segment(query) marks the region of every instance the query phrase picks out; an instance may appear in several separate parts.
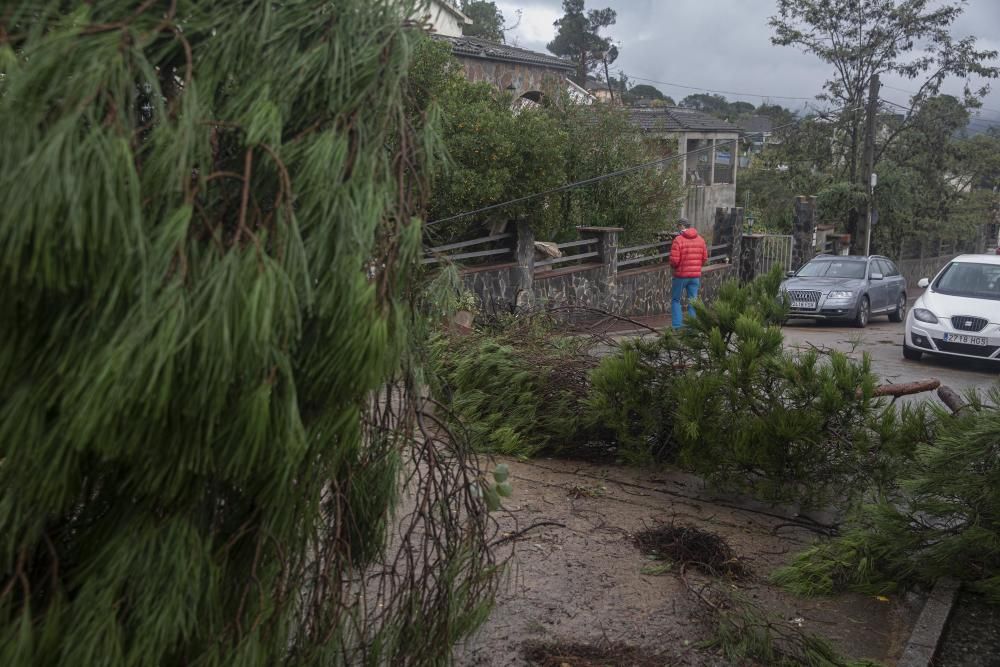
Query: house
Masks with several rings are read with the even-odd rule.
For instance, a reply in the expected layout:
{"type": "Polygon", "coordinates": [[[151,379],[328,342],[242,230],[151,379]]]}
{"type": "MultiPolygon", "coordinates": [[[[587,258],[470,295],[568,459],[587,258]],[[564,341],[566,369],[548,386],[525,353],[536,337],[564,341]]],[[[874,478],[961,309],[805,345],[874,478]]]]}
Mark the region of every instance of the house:
{"type": "Polygon", "coordinates": [[[551,90],[554,85],[568,90],[577,102],[588,103],[594,99],[588,92],[568,79],[576,70],[573,64],[555,56],[474,37],[458,37],[435,34],[432,38],[450,43],[453,54],[462,66],[467,79],[474,82],[487,82],[512,94],[514,98],[540,102],[544,90],[551,90]]]}
{"type": "Polygon", "coordinates": [[[776,139],[773,134],[773,122],[770,117],[758,115],[753,115],[739,122],[739,126],[744,133],[746,139],[750,144],[750,152],[755,154],[761,152],[766,145],[776,143],[776,139]]]}
{"type": "Polygon", "coordinates": [[[450,0],[429,0],[424,10],[418,13],[430,27],[432,39],[449,43],[454,56],[462,66],[467,79],[473,82],[487,82],[512,95],[515,100],[514,109],[539,103],[544,91],[558,88],[566,90],[572,100],[578,103],[591,104],[596,98],[582,87],[571,81],[569,77],[575,73],[575,66],[570,62],[556,56],[478,38],[463,35],[462,26],[472,24],[472,20],[464,14],[450,0]]]}
{"type": "Polygon", "coordinates": [[[593,77],[587,77],[586,90],[598,101],[604,103],[613,101],[612,89],[607,82],[599,80],[593,77]]]}
{"type": "Polygon", "coordinates": [[[658,107],[626,109],[631,122],[642,135],[662,156],[679,155],[678,164],[687,193],[680,214],[686,217],[702,232],[710,230],[714,222],[716,207],[731,208],[736,206],[737,153],[741,132],[739,126],[698,111],[681,107],[664,106],[658,107]]]}
{"type": "Polygon", "coordinates": [[[423,7],[418,10],[413,18],[424,19],[432,28],[436,34],[453,37],[462,37],[464,25],[471,25],[473,21],[448,0],[429,0],[423,7]]]}

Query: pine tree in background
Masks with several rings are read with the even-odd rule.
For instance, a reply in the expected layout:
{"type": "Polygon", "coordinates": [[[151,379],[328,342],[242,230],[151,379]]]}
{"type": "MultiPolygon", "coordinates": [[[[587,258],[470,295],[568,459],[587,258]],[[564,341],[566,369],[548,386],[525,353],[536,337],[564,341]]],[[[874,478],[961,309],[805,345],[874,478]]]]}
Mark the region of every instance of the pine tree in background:
{"type": "Polygon", "coordinates": [[[419,326],[410,303],[421,229],[411,218],[419,208],[437,139],[432,110],[410,109],[405,76],[419,31],[404,24],[414,7],[390,0],[194,1],[68,3],[16,0],[0,12],[0,451],[0,665],[127,665],[428,664],[448,661],[451,645],[485,618],[494,589],[484,513],[475,497],[477,473],[464,454],[430,437],[411,441],[406,434],[416,418],[407,344],[419,326]],[[405,471],[408,502],[399,525],[391,519],[405,471]]]}

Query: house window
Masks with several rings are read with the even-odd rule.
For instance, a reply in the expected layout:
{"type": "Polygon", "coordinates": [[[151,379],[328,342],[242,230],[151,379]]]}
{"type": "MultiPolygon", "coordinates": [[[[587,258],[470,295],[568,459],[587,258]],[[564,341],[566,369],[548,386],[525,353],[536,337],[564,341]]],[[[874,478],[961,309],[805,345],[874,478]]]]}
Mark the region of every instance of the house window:
{"type": "Polygon", "coordinates": [[[712,159],[711,140],[699,139],[687,139],[687,156],[686,160],[687,166],[686,181],[688,185],[712,185],[711,175],[712,159]]]}
{"type": "Polygon", "coordinates": [[[722,139],[716,139],[715,143],[714,158],[715,162],[714,171],[714,182],[717,184],[733,184],[734,165],[736,153],[734,141],[722,139]]]}

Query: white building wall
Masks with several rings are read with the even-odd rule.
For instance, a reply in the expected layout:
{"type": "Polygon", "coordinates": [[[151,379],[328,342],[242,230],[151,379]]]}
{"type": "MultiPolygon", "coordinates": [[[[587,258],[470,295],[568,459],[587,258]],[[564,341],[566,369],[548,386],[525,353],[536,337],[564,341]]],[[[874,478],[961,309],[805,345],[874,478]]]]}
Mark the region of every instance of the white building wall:
{"type": "Polygon", "coordinates": [[[435,33],[452,37],[462,37],[462,26],[471,23],[469,19],[452,7],[445,5],[445,0],[429,0],[425,6],[418,11],[416,17],[427,17],[435,33]]]}

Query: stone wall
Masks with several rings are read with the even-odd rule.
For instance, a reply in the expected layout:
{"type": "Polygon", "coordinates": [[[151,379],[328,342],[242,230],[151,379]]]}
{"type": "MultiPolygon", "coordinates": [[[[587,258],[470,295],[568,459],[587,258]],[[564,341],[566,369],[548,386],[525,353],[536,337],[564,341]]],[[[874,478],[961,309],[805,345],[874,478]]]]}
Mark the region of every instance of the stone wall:
{"type": "MultiPolygon", "coordinates": [[[[672,272],[668,264],[656,264],[620,272],[617,277],[616,291],[613,307],[608,309],[617,314],[632,317],[662,315],[670,312],[670,307],[672,284],[672,272]]],[[[711,302],[718,293],[719,287],[728,279],[738,277],[734,266],[730,264],[724,264],[704,267],[699,296],[702,301],[711,302]]]]}
{"type": "Polygon", "coordinates": [[[515,304],[517,300],[519,287],[515,273],[517,266],[512,263],[488,265],[463,270],[460,275],[465,289],[474,293],[478,296],[483,307],[489,311],[504,310],[507,304],[515,304]]]}
{"type": "Polygon", "coordinates": [[[464,70],[467,79],[473,82],[487,82],[504,91],[510,91],[515,98],[527,93],[543,91],[560,83],[566,75],[565,71],[540,65],[487,60],[479,58],[457,56],[464,70]]]}
{"type": "Polygon", "coordinates": [[[607,309],[609,298],[609,286],[605,279],[606,273],[601,263],[589,263],[561,269],[544,272],[539,272],[534,275],[532,292],[535,305],[546,308],[566,306],[577,306],[590,308],[607,309]]]}
{"type": "MultiPolygon", "coordinates": [[[[661,315],[669,312],[672,281],[669,263],[662,261],[626,270],[618,270],[617,240],[620,229],[587,227],[578,229],[583,237],[596,239],[597,258],[588,262],[551,269],[536,268],[534,264],[534,247],[532,231],[526,221],[519,221],[511,226],[515,232],[511,244],[514,262],[467,268],[461,272],[464,287],[477,295],[484,310],[494,312],[532,305],[545,308],[571,307],[592,308],[628,317],[661,315]]],[[[699,297],[706,301],[712,300],[725,279],[738,277],[737,266],[728,263],[705,266],[699,297]]],[[[738,238],[742,220],[742,208],[716,216],[715,233],[724,238],[738,238]]]]}

